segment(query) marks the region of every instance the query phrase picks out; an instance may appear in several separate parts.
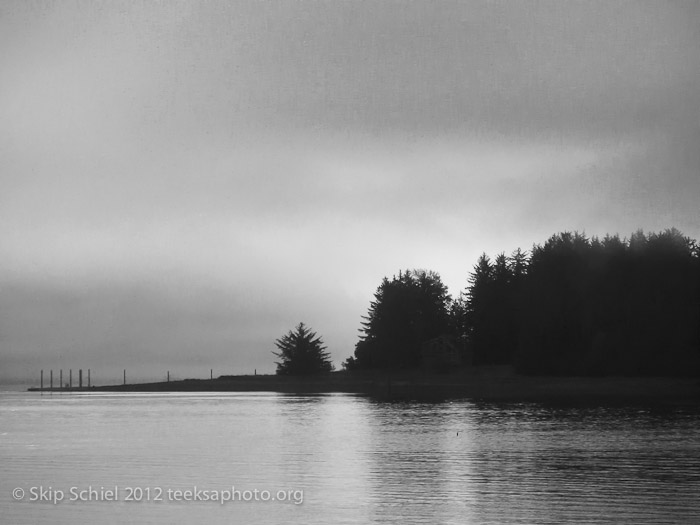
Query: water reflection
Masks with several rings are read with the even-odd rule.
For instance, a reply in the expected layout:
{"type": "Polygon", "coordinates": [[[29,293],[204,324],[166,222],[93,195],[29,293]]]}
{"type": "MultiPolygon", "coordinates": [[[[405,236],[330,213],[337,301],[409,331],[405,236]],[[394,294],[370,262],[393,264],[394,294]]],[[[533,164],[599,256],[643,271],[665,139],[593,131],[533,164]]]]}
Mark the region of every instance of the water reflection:
{"type": "Polygon", "coordinates": [[[494,405],[465,402],[437,405],[376,405],[369,411],[372,451],[368,459],[375,506],[374,519],[378,522],[406,523],[421,515],[432,522],[560,523],[569,521],[602,522],[613,520],[637,523],[669,519],[683,523],[698,517],[698,504],[694,496],[700,492],[700,478],[698,414],[618,408],[558,408],[532,404],[494,405]]]}
{"type": "Polygon", "coordinates": [[[566,407],[527,403],[498,404],[461,401],[438,403],[385,403],[351,395],[306,395],[266,394],[218,394],[74,396],[0,398],[0,461],[4,471],[0,483],[0,514],[10,523],[151,522],[270,523],[556,523],[571,522],[688,523],[700,521],[700,410],[691,408],[662,409],[647,407],[566,407]],[[7,496],[14,486],[135,485],[218,488],[235,485],[241,488],[290,488],[304,491],[304,505],[262,504],[215,506],[205,504],[53,506],[13,503],[7,496]]]}

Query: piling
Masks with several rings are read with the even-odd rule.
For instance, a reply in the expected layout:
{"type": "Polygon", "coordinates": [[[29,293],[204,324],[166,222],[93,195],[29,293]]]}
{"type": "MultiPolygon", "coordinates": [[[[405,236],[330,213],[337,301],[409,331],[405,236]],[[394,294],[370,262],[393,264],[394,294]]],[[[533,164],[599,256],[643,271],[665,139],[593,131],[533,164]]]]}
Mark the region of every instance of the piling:
{"type": "Polygon", "coordinates": [[[83,390],[82,389],[83,385],[82,374],[82,369],[79,369],[79,389],[83,390]]]}
{"type": "Polygon", "coordinates": [[[126,371],[124,368],[123,375],[123,384],[126,385],[126,371]]]}
{"type": "Polygon", "coordinates": [[[167,382],[171,381],[170,380],[170,374],[168,370],[167,372],[167,382]]]}
{"type": "Polygon", "coordinates": [[[88,374],[87,385],[89,389],[91,386],[91,380],[90,373],[90,369],[88,369],[88,374]]]}
{"type": "Polygon", "coordinates": [[[59,389],[61,389],[62,390],[64,386],[63,384],[62,373],[62,369],[60,369],[59,374],[59,389]]]}
{"type": "Polygon", "coordinates": [[[210,369],[210,380],[213,380],[213,369],[210,369]]]}
{"type": "Polygon", "coordinates": [[[69,369],[69,390],[72,390],[72,369],[69,369]]]}
{"type": "Polygon", "coordinates": [[[41,390],[43,391],[44,386],[43,383],[43,370],[42,368],[40,375],[40,382],[41,390]]]}
{"type": "Polygon", "coordinates": [[[51,370],[50,373],[50,386],[51,392],[53,389],[53,370],[51,370]]]}

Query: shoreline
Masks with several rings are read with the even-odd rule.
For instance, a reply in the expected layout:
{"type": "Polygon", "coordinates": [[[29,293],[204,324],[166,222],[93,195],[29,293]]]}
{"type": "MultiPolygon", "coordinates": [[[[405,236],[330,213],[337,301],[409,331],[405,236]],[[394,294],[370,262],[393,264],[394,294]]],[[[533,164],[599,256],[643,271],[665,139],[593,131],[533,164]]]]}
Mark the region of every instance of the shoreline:
{"type": "Polygon", "coordinates": [[[214,379],[187,379],[174,381],[68,388],[31,387],[28,392],[42,392],[84,393],[91,392],[272,392],[296,394],[347,393],[364,394],[381,399],[398,400],[432,400],[464,398],[499,401],[638,401],[700,405],[700,380],[695,378],[651,377],[594,377],[526,376],[515,375],[499,367],[491,367],[487,370],[471,370],[467,373],[431,374],[420,372],[402,372],[389,375],[372,372],[336,372],[323,376],[306,378],[271,375],[253,375],[221,376],[214,379]]]}

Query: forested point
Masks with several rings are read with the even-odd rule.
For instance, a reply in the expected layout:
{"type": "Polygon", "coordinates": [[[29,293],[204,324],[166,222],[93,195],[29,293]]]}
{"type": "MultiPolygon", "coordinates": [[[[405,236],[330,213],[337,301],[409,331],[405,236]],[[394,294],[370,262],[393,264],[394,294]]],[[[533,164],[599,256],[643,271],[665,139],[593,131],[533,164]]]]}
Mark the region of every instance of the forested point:
{"type": "Polygon", "coordinates": [[[518,373],[548,375],[700,376],[700,251],[696,241],[684,236],[676,228],[646,235],[641,230],[622,240],[618,235],[589,238],[579,232],[564,232],[552,236],[542,245],[534,245],[530,253],[518,249],[509,256],[502,253],[492,259],[484,253],[473,267],[465,291],[453,300],[436,272],[410,269],[380,283],[361,326],[361,334],[353,355],[343,365],[347,370],[424,368],[446,371],[476,365],[512,365],[518,373]]]}

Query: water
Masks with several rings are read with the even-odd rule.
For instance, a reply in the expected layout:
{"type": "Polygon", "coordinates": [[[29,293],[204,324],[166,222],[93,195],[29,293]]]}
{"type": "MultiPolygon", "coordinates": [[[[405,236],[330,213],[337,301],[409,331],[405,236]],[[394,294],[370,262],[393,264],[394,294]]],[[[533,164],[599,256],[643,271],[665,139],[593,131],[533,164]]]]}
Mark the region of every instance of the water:
{"type": "Polygon", "coordinates": [[[537,404],[487,404],[461,400],[442,404],[384,403],[353,395],[296,396],[268,393],[72,394],[0,393],[0,520],[4,523],[297,523],[301,524],[430,523],[699,523],[700,517],[700,408],[590,407],[555,407],[537,404]],[[196,488],[218,498],[227,491],[238,501],[171,501],[177,491],[196,488]],[[51,499],[63,491],[64,501],[31,501],[40,486],[51,499]],[[118,501],[105,501],[105,492],[116,488],[118,501]],[[15,487],[26,491],[21,502],[11,497],[15,487]],[[92,487],[96,494],[76,492],[92,487]],[[258,496],[278,501],[254,501],[258,496]]]}

